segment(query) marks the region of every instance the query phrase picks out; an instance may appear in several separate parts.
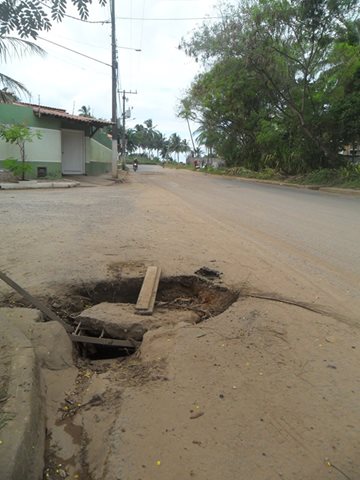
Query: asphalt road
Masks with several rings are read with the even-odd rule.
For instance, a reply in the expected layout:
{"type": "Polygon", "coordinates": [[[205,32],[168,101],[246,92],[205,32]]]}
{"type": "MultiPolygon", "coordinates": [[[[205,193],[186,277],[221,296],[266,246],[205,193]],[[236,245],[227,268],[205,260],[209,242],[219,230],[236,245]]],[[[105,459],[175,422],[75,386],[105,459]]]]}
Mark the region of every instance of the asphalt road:
{"type": "MultiPolygon", "coordinates": [[[[194,274],[202,265],[222,271],[219,284],[237,290],[239,299],[221,314],[195,325],[181,323],[149,332],[136,356],[127,362],[112,362],[99,371],[96,365],[79,387],[70,381],[68,372],[49,371],[48,400],[53,417],[48,426],[58,459],[72,474],[84,473],[80,464],[84,458],[93,479],[112,480],[118,477],[166,480],[193,477],[203,480],[250,478],[256,480],[285,478],[289,480],[359,478],[358,432],[359,416],[359,279],[360,198],[252,183],[189,171],[140,166],[138,173],[130,171],[127,182],[115,183],[109,178],[83,177],[81,187],[71,189],[0,191],[0,269],[32,294],[56,303],[74,295],[74,286],[117,278],[143,278],[148,265],[161,265],[162,278],[194,274]],[[94,393],[104,392],[104,405],[80,409],[74,418],[74,428],[65,429],[57,420],[66,392],[76,392],[76,400],[84,405],[94,393]],[[85,452],[78,453],[78,445],[85,446],[85,452]],[[199,409],[199,417],[190,416],[199,409]],[[79,438],[79,424],[84,427],[79,438]]],[[[2,281],[0,285],[0,301],[10,290],[2,281]]],[[[203,289],[200,307],[210,293],[203,289]]]]}
{"type": "Polygon", "coordinates": [[[171,274],[191,272],[214,259],[218,260],[216,266],[224,272],[226,282],[233,284],[248,282],[250,287],[265,291],[273,291],[299,299],[336,307],[337,311],[358,319],[360,308],[359,288],[360,284],[360,197],[332,194],[302,189],[254,183],[188,171],[141,165],[135,174],[130,168],[129,183],[113,185],[106,178],[84,177],[82,184],[88,188],[10,191],[0,192],[0,268],[32,288],[48,286],[52,283],[67,281],[70,277],[83,278],[106,274],[110,261],[155,262],[164,266],[171,274]]]}
{"type": "Polygon", "coordinates": [[[200,214],[220,223],[219,228],[230,228],[234,234],[246,242],[257,246],[260,253],[275,263],[291,266],[300,274],[310,279],[313,285],[327,285],[329,295],[337,295],[347,302],[359,301],[360,287],[360,196],[342,195],[289,187],[247,182],[239,179],[209,175],[184,171],[175,171],[158,167],[140,166],[139,171],[133,176],[139,182],[147,184],[155,184],[176,196],[181,204],[185,203],[200,214]]]}

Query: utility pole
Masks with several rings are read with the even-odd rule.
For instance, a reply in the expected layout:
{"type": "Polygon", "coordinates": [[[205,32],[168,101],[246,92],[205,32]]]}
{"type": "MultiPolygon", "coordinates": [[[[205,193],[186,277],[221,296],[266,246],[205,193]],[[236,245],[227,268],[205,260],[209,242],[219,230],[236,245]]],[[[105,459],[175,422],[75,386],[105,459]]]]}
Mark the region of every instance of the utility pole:
{"type": "Polygon", "coordinates": [[[118,178],[118,137],[117,114],[117,72],[118,68],[117,55],[116,41],[115,18],[115,0],[110,0],[111,16],[111,30],[112,52],[112,62],[111,66],[112,70],[112,178],[118,178]]]}
{"type": "Polygon", "coordinates": [[[133,92],[134,91],[127,91],[123,90],[122,95],[122,102],[123,100],[122,109],[122,140],[121,144],[122,148],[121,147],[122,153],[122,167],[124,171],[125,169],[126,159],[126,129],[125,131],[126,125],[126,94],[137,94],[137,91],[133,92]]]}

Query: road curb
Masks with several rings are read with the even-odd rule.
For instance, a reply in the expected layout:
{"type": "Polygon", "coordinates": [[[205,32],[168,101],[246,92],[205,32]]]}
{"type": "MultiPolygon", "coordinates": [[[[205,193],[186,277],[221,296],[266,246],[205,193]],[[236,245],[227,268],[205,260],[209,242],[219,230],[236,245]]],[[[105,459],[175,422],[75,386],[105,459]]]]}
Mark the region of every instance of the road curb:
{"type": "Polygon", "coordinates": [[[207,175],[214,175],[227,178],[234,179],[250,183],[256,183],[267,184],[277,186],[282,186],[300,189],[304,189],[336,194],[342,194],[356,196],[360,196],[360,189],[351,189],[336,187],[330,187],[319,185],[309,185],[295,184],[282,181],[267,180],[251,178],[243,177],[228,175],[223,175],[211,174],[204,172],[207,175]]]}
{"type": "Polygon", "coordinates": [[[0,416],[4,425],[0,432],[0,468],[2,480],[16,480],[20,479],[35,480],[41,480],[43,472],[45,443],[45,409],[44,392],[39,365],[31,341],[0,311],[1,332],[0,337],[2,369],[6,368],[7,384],[5,395],[5,401],[2,405],[0,416]]]}
{"type": "Polygon", "coordinates": [[[56,181],[52,182],[45,182],[27,181],[16,183],[0,183],[0,190],[15,190],[34,189],[38,189],[61,188],[72,188],[80,185],[80,182],[70,181],[65,182],[61,181],[57,182],[56,181]]]}

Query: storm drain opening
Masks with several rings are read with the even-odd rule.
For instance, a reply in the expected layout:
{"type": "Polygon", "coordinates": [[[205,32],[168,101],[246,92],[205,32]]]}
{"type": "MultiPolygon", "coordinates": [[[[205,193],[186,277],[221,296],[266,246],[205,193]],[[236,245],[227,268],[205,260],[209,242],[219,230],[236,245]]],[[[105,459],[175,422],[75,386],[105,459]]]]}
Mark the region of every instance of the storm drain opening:
{"type": "MultiPolygon", "coordinates": [[[[115,346],[108,345],[104,345],[88,343],[83,343],[81,344],[77,344],[77,347],[80,357],[88,359],[92,361],[101,360],[106,360],[127,357],[131,355],[136,351],[134,347],[133,349],[127,348],[123,348],[115,346]]],[[[93,336],[93,332],[88,332],[92,334],[93,336]]]]}

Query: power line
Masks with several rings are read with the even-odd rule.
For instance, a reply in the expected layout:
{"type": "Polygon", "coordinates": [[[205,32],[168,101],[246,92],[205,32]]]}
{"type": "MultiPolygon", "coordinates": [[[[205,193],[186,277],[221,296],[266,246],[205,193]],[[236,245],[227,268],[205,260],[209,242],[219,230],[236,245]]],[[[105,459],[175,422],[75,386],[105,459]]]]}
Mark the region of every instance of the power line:
{"type": "Polygon", "coordinates": [[[211,16],[203,17],[183,17],[161,18],[155,18],[133,17],[127,17],[117,16],[116,19],[121,20],[127,20],[148,21],[187,21],[204,20],[208,20],[221,19],[224,17],[220,16],[216,16],[210,17],[211,16]]]}
{"type": "Polygon", "coordinates": [[[92,57],[85,54],[72,49],[64,46],[55,42],[51,41],[39,36],[39,39],[69,51],[78,55],[80,55],[89,59],[105,65],[111,67],[112,67],[112,65],[108,63],[102,61],[98,59],[92,57]]]}
{"type": "Polygon", "coordinates": [[[90,21],[92,20],[84,20],[80,18],[66,14],[64,14],[64,16],[73,20],[76,20],[84,23],[93,24],[109,24],[112,23],[108,20],[90,21]]]}
{"type": "MultiPolygon", "coordinates": [[[[84,57],[102,64],[111,67],[113,66],[110,64],[90,56],[78,51],[65,46],[49,40],[39,36],[38,39],[39,39],[64,49],[76,54],[84,57]]],[[[137,52],[141,52],[143,50],[129,47],[121,47],[117,46],[117,48],[124,49],[132,50],[137,52]]]]}

